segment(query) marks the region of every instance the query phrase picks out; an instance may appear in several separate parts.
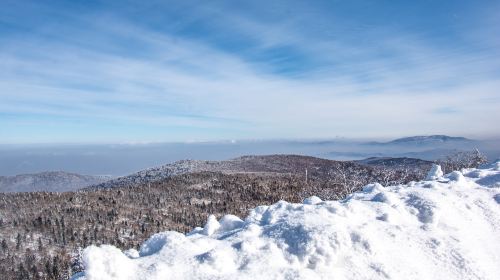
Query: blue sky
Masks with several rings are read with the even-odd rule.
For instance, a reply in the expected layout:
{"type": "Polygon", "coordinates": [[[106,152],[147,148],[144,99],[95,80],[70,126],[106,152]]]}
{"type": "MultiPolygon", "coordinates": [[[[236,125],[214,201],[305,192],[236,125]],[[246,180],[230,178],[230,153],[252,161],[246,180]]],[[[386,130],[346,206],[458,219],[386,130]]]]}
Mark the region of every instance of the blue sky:
{"type": "Polygon", "coordinates": [[[1,0],[0,19],[0,143],[67,143],[152,142],[235,139],[363,137],[397,137],[406,135],[442,133],[480,138],[499,136],[500,105],[500,4],[496,1],[74,1],[19,1],[1,0]]]}

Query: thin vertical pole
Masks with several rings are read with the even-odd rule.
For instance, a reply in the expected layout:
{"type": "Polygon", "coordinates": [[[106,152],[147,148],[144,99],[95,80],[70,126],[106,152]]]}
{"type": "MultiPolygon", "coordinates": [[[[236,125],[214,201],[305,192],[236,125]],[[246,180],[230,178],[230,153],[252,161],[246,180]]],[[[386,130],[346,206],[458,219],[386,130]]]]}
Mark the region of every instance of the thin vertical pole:
{"type": "Polygon", "coordinates": [[[308,181],[308,171],[306,167],[305,172],[305,182],[307,185],[308,181]]]}

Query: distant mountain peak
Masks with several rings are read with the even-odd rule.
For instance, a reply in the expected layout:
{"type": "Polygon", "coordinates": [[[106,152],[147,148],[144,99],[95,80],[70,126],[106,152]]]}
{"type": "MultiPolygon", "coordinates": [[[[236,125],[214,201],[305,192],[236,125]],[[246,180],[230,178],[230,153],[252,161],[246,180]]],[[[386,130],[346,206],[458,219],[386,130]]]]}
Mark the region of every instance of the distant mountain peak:
{"type": "Polygon", "coordinates": [[[421,144],[428,143],[433,142],[431,143],[440,142],[466,142],[473,141],[464,137],[456,137],[444,135],[429,135],[427,136],[415,136],[400,138],[387,142],[387,144],[421,144]]]}

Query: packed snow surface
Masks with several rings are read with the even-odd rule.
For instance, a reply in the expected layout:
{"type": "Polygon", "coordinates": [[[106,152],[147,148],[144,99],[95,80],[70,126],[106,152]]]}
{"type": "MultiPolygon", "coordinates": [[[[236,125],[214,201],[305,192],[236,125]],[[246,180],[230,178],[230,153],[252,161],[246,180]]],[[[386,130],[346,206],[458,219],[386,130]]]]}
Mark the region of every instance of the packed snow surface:
{"type": "Polygon", "coordinates": [[[402,185],[385,187],[379,184],[371,184],[342,201],[321,201],[317,196],[306,200],[304,204],[281,201],[271,206],[260,206],[254,209],[245,220],[229,214],[218,220],[211,215],[203,228],[197,228],[187,235],[176,232],[166,232],[155,234],[141,246],[139,251],[131,249],[124,252],[110,245],[90,246],[84,250],[83,259],[86,270],[73,278],[78,280],[109,279],[461,279],[500,279],[500,161],[482,169],[468,169],[443,175],[436,165],[429,176],[430,180],[402,185]]]}

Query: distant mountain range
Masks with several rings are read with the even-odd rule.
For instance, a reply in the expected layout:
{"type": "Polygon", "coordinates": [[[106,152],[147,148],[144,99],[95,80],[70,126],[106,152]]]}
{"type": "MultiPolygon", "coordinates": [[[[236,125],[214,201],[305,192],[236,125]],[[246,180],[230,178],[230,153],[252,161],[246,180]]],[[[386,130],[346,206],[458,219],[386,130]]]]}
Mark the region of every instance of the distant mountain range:
{"type": "Polygon", "coordinates": [[[101,176],[83,175],[59,171],[54,171],[52,172],[45,172],[33,174],[24,174],[13,176],[0,176],[0,192],[19,192],[42,191],[57,192],[72,191],[92,185],[101,183],[109,180],[113,177],[107,176],[101,176]]]}
{"type": "Polygon", "coordinates": [[[444,135],[431,135],[427,136],[416,136],[400,138],[386,142],[368,142],[362,143],[353,149],[340,151],[334,150],[317,156],[333,159],[354,159],[359,160],[367,158],[376,157],[381,158],[385,157],[402,158],[406,157],[427,160],[436,160],[457,152],[475,149],[480,147],[483,143],[481,141],[473,140],[463,137],[455,137],[444,135]]]}
{"type": "Polygon", "coordinates": [[[424,145],[432,145],[446,143],[470,143],[475,141],[473,140],[462,137],[455,137],[444,135],[430,135],[428,136],[418,136],[406,137],[397,139],[387,142],[371,142],[371,144],[392,145],[415,145],[419,146],[424,145]]]}

